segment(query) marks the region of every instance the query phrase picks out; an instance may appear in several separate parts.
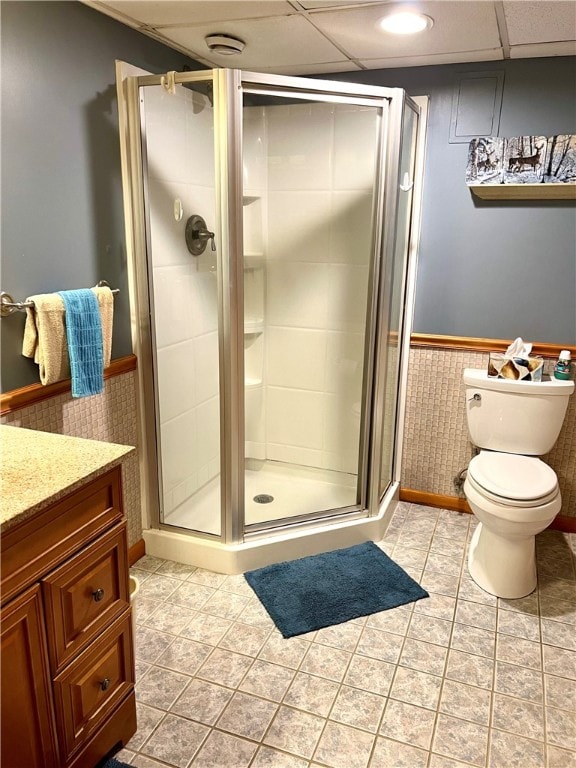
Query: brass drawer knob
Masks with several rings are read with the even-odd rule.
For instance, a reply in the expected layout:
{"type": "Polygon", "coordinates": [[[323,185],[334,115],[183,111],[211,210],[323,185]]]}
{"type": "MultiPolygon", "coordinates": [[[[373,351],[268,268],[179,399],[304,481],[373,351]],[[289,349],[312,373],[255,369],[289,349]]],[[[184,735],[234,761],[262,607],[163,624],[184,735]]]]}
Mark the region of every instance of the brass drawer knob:
{"type": "Polygon", "coordinates": [[[103,598],[105,593],[103,588],[98,588],[92,592],[92,595],[95,602],[100,602],[103,598]]]}
{"type": "Polygon", "coordinates": [[[110,679],[106,678],[100,682],[100,688],[102,691],[106,691],[110,687],[111,683],[110,679]]]}

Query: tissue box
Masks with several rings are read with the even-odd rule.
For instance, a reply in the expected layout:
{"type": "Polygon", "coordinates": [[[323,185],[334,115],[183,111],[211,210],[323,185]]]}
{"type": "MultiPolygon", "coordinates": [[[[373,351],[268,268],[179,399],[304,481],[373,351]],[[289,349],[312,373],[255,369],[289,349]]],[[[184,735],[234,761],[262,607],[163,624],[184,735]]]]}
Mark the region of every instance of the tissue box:
{"type": "Polygon", "coordinates": [[[504,378],[517,380],[538,381],[542,381],[544,359],[540,357],[529,357],[525,358],[515,357],[511,357],[503,353],[494,353],[489,353],[488,372],[488,377],[504,378]]]}

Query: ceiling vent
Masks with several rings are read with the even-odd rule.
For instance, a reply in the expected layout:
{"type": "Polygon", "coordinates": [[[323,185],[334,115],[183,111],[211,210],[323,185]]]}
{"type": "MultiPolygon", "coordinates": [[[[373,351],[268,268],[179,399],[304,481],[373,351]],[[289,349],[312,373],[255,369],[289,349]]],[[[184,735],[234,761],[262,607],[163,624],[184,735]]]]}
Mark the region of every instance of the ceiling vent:
{"type": "Polygon", "coordinates": [[[234,55],[239,54],[245,49],[245,43],[239,39],[223,34],[214,34],[205,37],[205,41],[209,50],[215,53],[223,55],[234,55]]]}

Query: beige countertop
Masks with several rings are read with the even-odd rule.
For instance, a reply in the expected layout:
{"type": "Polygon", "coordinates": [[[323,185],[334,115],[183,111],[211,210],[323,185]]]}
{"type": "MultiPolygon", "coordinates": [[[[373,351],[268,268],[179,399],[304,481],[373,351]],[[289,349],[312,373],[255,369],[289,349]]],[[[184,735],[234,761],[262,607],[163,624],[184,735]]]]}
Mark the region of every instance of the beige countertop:
{"type": "Polygon", "coordinates": [[[0,425],[0,470],[1,482],[0,505],[0,531],[4,532],[93,478],[118,464],[136,449],[132,447],[9,426],[0,425]]]}

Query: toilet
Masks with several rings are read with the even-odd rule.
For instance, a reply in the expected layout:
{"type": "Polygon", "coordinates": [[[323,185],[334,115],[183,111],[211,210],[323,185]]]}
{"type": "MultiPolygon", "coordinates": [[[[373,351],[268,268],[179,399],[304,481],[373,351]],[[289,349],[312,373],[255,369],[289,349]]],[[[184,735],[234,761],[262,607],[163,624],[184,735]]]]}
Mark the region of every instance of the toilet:
{"type": "Polygon", "coordinates": [[[479,521],[470,544],[468,566],[471,577],[484,590],[499,597],[512,599],[524,597],[536,589],[535,535],[549,526],[561,509],[561,496],[556,473],[538,457],[551,450],[559,435],[575,382],[549,379],[539,382],[492,378],[483,370],[465,369],[466,413],[470,439],[481,451],[470,461],[464,486],[464,492],[472,511],[479,521]]]}

